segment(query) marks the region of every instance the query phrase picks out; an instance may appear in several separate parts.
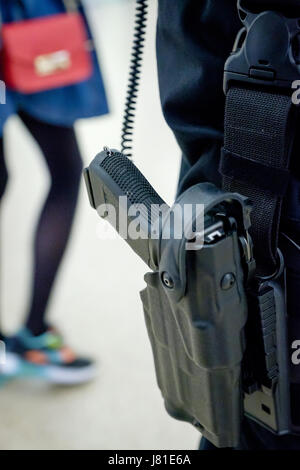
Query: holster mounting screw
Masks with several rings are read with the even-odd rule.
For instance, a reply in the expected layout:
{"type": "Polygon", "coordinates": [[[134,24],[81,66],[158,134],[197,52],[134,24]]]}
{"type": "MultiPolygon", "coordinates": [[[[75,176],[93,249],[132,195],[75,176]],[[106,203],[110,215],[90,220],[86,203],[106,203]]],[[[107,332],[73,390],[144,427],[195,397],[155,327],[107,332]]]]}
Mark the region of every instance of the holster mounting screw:
{"type": "Polygon", "coordinates": [[[162,280],[164,284],[167,288],[172,289],[174,286],[174,282],[170,275],[166,272],[163,272],[162,276],[162,280]]]}
{"type": "Polygon", "coordinates": [[[232,288],[235,283],[235,277],[232,273],[228,273],[224,275],[221,281],[221,288],[224,290],[228,290],[232,288]]]}

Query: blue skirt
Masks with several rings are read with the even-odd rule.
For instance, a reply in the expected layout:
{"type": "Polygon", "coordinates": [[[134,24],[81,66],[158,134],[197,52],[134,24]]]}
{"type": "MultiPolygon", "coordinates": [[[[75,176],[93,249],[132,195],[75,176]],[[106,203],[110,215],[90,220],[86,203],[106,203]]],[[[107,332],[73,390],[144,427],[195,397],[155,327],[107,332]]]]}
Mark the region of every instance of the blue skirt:
{"type": "MultiPolygon", "coordinates": [[[[34,117],[47,123],[64,126],[72,126],[77,119],[98,116],[108,113],[108,106],[103,81],[97,56],[94,50],[92,56],[94,68],[92,76],[87,80],[73,85],[32,94],[21,94],[7,89],[6,100],[6,104],[0,104],[0,136],[2,135],[4,123],[9,116],[16,113],[19,108],[34,117]]],[[[31,0],[22,0],[23,8],[20,8],[19,3],[15,0],[0,0],[2,19],[4,23],[26,19],[30,19],[60,13],[65,11],[62,0],[45,0],[41,1],[31,0]]],[[[84,11],[80,7],[80,12],[85,20],[84,11]]],[[[92,39],[91,33],[87,24],[87,28],[90,39],[92,39]]]]}

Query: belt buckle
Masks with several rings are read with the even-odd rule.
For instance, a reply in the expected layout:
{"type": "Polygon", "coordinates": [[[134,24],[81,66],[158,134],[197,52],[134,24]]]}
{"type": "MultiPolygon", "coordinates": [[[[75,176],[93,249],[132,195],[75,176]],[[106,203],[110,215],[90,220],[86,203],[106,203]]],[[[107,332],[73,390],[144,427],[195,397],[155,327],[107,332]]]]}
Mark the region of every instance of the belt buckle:
{"type": "Polygon", "coordinates": [[[224,89],[225,95],[233,82],[241,82],[247,84],[271,86],[277,88],[291,89],[294,82],[300,79],[300,67],[298,53],[300,41],[300,28],[299,17],[287,17],[282,13],[275,11],[268,11],[254,12],[245,7],[243,0],[239,0],[238,5],[241,20],[244,26],[239,32],[234,45],[233,52],[225,63],[224,76],[224,89]]]}

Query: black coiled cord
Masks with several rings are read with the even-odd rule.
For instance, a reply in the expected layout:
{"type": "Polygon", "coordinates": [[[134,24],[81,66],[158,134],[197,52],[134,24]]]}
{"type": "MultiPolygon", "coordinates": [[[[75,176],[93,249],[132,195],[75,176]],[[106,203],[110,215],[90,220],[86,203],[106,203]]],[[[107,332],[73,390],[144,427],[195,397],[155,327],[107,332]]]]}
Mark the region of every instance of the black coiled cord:
{"type": "Polygon", "coordinates": [[[121,152],[129,158],[132,158],[132,148],[134,124],[139,85],[141,74],[141,70],[143,57],[147,18],[148,0],[136,0],[136,15],[134,31],[134,38],[133,42],[128,85],[128,89],[126,97],[125,108],[122,126],[121,147],[121,152]]]}

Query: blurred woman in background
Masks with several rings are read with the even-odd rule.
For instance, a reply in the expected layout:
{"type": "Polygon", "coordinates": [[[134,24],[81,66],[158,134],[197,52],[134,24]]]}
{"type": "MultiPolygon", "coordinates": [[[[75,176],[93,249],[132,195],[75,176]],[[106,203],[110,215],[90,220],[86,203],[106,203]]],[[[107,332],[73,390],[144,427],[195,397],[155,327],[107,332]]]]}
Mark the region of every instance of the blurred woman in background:
{"type": "Polygon", "coordinates": [[[36,375],[57,383],[79,383],[92,379],[96,371],[91,360],[79,357],[66,345],[58,332],[46,322],[45,313],[55,278],[68,242],[75,211],[82,170],[82,163],[73,124],[77,119],[107,114],[108,108],[103,83],[96,54],[91,45],[91,37],[82,6],[76,0],[0,0],[2,23],[1,21],[2,53],[1,59],[2,79],[7,84],[6,104],[0,105],[0,201],[5,193],[8,177],[5,161],[3,132],[5,121],[13,114],[17,113],[40,147],[50,176],[50,188],[35,231],[34,254],[34,267],[30,305],[26,313],[26,324],[14,337],[7,339],[7,359],[2,371],[2,377],[13,376],[36,375]]]}

